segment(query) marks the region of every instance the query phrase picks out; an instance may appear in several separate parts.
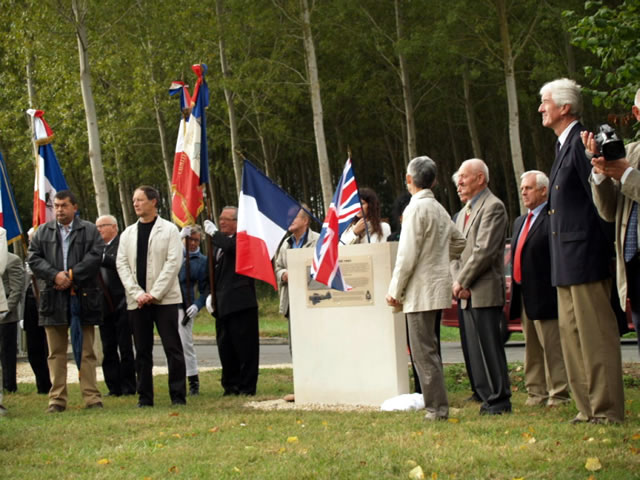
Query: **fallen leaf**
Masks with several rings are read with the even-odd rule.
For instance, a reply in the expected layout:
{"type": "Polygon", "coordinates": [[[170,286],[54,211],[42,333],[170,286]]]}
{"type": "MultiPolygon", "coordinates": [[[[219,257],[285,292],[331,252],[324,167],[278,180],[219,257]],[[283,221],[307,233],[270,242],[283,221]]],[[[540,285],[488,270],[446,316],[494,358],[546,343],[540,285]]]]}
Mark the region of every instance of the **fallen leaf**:
{"type": "Polygon", "coordinates": [[[585,468],[589,471],[598,471],[602,469],[602,465],[597,457],[588,457],[587,460],[585,464],[585,468]]]}
{"type": "Polygon", "coordinates": [[[110,463],[110,460],[109,460],[105,458],[98,460],[97,464],[98,463],[100,465],[105,465],[110,463]]]}
{"type": "Polygon", "coordinates": [[[459,423],[459,419],[457,418],[449,418],[448,421],[450,423],[455,423],[453,424],[459,423]]]}
{"type": "Polygon", "coordinates": [[[640,433],[635,433],[637,434],[633,434],[631,438],[633,440],[640,440],[640,433]]]}
{"type": "Polygon", "coordinates": [[[179,413],[177,412],[172,412],[168,415],[171,417],[175,417],[179,416],[179,413]]]}
{"type": "Polygon", "coordinates": [[[178,473],[179,471],[178,467],[174,465],[175,466],[171,466],[168,470],[169,473],[178,473]]]}
{"type": "Polygon", "coordinates": [[[233,467],[233,471],[239,473],[242,471],[237,467],[233,467]]]}
{"type": "Polygon", "coordinates": [[[416,462],[413,460],[407,460],[406,462],[407,466],[413,468],[417,466],[417,462],[416,462]]]}
{"type": "Polygon", "coordinates": [[[421,466],[419,465],[418,465],[409,472],[409,478],[412,480],[424,480],[425,478],[424,472],[421,466]]]}
{"type": "Polygon", "coordinates": [[[172,435],[172,437],[177,438],[181,438],[181,435],[177,433],[176,433],[172,435]]]}
{"type": "Polygon", "coordinates": [[[287,443],[291,443],[291,444],[299,442],[298,441],[298,437],[296,436],[291,436],[287,438],[287,443]]]}
{"type": "Polygon", "coordinates": [[[328,422],[326,421],[322,421],[322,425],[326,427],[327,425],[328,427],[328,422]]]}
{"type": "Polygon", "coordinates": [[[595,438],[591,437],[590,436],[587,440],[587,442],[594,442],[595,440],[595,438]]]}
{"type": "Polygon", "coordinates": [[[297,424],[301,424],[304,422],[300,419],[297,419],[296,422],[297,424]]]}
{"type": "Polygon", "coordinates": [[[240,423],[241,428],[242,427],[246,427],[248,425],[245,423],[240,423]]]}
{"type": "Polygon", "coordinates": [[[611,443],[611,439],[607,438],[606,438],[601,441],[604,443],[611,443]]]}
{"type": "Polygon", "coordinates": [[[639,454],[640,453],[640,449],[634,447],[630,447],[630,449],[631,453],[635,454],[639,454]]]}
{"type": "Polygon", "coordinates": [[[215,427],[209,429],[209,432],[214,433],[218,432],[219,430],[219,426],[215,426],[215,427]]]}
{"type": "Polygon", "coordinates": [[[436,472],[432,472],[431,477],[432,480],[437,480],[438,478],[438,474],[436,472]]]}
{"type": "Polygon", "coordinates": [[[524,477],[515,477],[513,478],[511,479],[513,480],[525,480],[524,477]]]}
{"type": "Polygon", "coordinates": [[[280,454],[284,453],[286,452],[286,448],[285,447],[281,447],[278,452],[280,454]]]}
{"type": "Polygon", "coordinates": [[[536,441],[535,437],[531,437],[528,441],[529,444],[533,444],[537,442],[536,441]]]}

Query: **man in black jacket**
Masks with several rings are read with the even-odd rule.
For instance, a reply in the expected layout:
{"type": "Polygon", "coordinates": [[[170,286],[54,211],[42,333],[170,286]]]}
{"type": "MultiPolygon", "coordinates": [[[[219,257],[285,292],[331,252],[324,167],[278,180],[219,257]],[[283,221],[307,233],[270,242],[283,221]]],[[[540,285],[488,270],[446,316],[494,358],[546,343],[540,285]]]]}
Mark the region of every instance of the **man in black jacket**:
{"type": "Polygon", "coordinates": [[[83,220],[76,216],[78,207],[74,194],[66,189],[56,193],[53,202],[56,219],[40,226],[30,243],[28,261],[31,269],[39,284],[39,324],[45,327],[49,352],[48,362],[52,377],[52,387],[49,393],[48,413],[64,412],[67,402],[67,363],[68,331],[70,324],[80,322],[82,334],[81,359],[79,373],[80,386],[86,408],[102,408],[102,402],[96,379],[96,358],[93,347],[95,326],[102,322],[102,295],[97,278],[104,244],[94,224],[83,220]]]}
{"type": "Polygon", "coordinates": [[[107,214],[96,219],[96,226],[105,244],[100,271],[104,296],[103,308],[104,310],[103,323],[100,327],[100,332],[104,355],[102,365],[105,382],[109,391],[108,395],[118,396],[123,395],[132,395],[136,393],[135,363],[134,358],[132,336],[128,321],[125,292],[116,269],[116,260],[119,243],[118,225],[115,217],[107,214]]]}
{"type": "Polygon", "coordinates": [[[528,395],[526,406],[544,405],[553,406],[569,401],[568,381],[562,353],[558,326],[557,295],[556,289],[551,283],[549,241],[549,220],[546,208],[547,203],[548,177],[542,172],[533,170],[524,173],[521,177],[521,196],[528,213],[517,218],[514,223],[511,255],[513,268],[510,313],[511,319],[520,318],[525,336],[525,384],[528,395]]]}
{"type": "Polygon", "coordinates": [[[205,230],[212,238],[214,246],[213,254],[215,261],[214,275],[215,289],[215,302],[213,306],[209,295],[207,306],[216,318],[216,330],[217,342],[222,368],[222,384],[225,395],[255,395],[259,368],[259,349],[258,310],[254,280],[246,276],[235,273],[236,255],[237,207],[224,207],[219,217],[220,229],[219,231],[211,221],[205,221],[205,230]]]}
{"type": "Polygon", "coordinates": [[[564,78],[546,84],[540,89],[541,101],[539,109],[543,126],[552,129],[558,138],[556,145],[556,156],[550,174],[549,203],[551,271],[553,285],[557,287],[559,324],[563,352],[571,390],[579,412],[571,422],[614,423],[622,422],[624,417],[624,399],[619,336],[616,319],[610,303],[611,285],[611,260],[614,254],[609,228],[599,217],[592,200],[592,194],[588,179],[591,173],[591,164],[586,156],[580,133],[584,128],[579,122],[582,111],[581,87],[572,80],[564,78]]]}

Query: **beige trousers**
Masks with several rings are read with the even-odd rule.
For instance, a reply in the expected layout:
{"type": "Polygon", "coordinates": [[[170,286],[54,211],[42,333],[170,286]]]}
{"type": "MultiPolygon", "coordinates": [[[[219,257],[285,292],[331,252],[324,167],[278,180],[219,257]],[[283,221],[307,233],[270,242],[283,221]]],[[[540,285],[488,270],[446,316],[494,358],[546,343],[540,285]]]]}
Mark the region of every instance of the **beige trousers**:
{"type": "Polygon", "coordinates": [[[619,334],[617,324],[610,302],[611,279],[557,288],[560,337],[570,386],[580,417],[607,419],[612,422],[622,422],[624,418],[624,398],[619,334]]]}

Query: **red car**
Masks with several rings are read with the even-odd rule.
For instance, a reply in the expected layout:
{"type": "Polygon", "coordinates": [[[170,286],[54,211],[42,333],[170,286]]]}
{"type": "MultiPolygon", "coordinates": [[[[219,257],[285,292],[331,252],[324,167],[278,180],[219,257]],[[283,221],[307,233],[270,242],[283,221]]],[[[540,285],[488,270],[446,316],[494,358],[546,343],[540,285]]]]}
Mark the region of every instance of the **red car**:
{"type": "MultiPolygon", "coordinates": [[[[510,240],[506,241],[504,252],[505,280],[506,290],[506,301],[503,310],[503,317],[500,327],[503,340],[506,344],[512,332],[522,332],[522,325],[519,317],[512,320],[509,318],[509,314],[511,299],[511,274],[512,270],[511,261],[511,249],[510,240]]],[[[442,312],[442,325],[446,326],[459,328],[457,308],[457,301],[453,298],[451,307],[442,312]]],[[[629,303],[627,301],[626,316],[628,331],[634,330],[629,303]]]]}

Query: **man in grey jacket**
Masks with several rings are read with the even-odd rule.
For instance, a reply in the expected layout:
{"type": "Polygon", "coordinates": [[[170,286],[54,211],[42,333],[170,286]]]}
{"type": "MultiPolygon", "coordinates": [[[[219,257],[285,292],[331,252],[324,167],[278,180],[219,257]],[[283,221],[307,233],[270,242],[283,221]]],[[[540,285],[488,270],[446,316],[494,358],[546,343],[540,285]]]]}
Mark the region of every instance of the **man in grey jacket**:
{"type": "Polygon", "coordinates": [[[7,300],[7,306],[8,310],[5,315],[0,313],[0,361],[2,365],[3,373],[3,379],[0,387],[4,386],[4,390],[11,392],[17,392],[16,366],[17,354],[17,326],[19,319],[19,315],[18,310],[22,296],[24,281],[24,269],[22,265],[22,259],[9,251],[7,265],[2,278],[7,300]]]}
{"type": "Polygon", "coordinates": [[[93,350],[95,325],[102,323],[102,297],[97,278],[104,243],[94,224],[83,220],[76,216],[78,208],[76,199],[72,192],[65,190],[56,193],[53,201],[56,219],[39,226],[30,244],[28,263],[38,282],[40,295],[39,302],[39,324],[45,327],[49,352],[48,362],[52,377],[52,387],[49,394],[48,414],[65,411],[67,403],[67,355],[69,326],[78,320],[81,325],[82,335],[82,348],[79,377],[84,402],[87,408],[102,408],[102,402],[96,379],[96,356],[93,350]]]}

